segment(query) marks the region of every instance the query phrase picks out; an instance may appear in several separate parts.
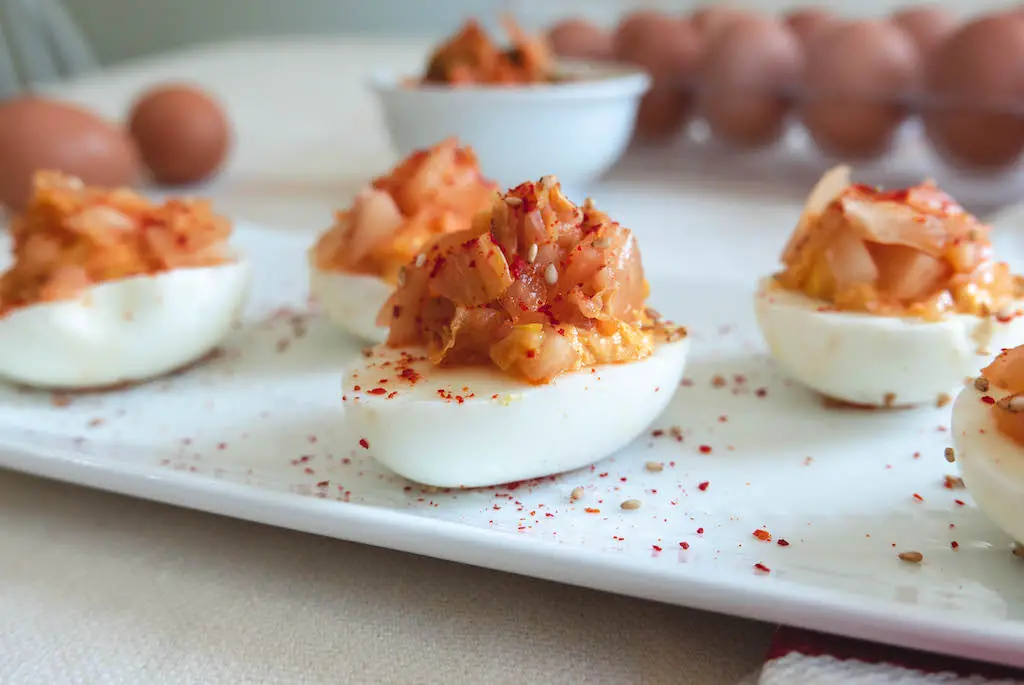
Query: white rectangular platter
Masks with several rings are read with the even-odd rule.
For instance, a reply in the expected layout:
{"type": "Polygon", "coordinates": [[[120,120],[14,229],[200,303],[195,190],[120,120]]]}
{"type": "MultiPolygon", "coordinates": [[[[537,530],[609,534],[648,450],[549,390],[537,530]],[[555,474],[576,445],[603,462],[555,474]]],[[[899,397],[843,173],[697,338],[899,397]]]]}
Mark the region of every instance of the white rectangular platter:
{"type": "Polygon", "coordinates": [[[774,203],[755,196],[709,197],[636,183],[607,184],[596,193],[598,204],[639,233],[656,308],[692,330],[693,347],[684,385],[648,434],[595,467],[534,482],[468,491],[428,490],[386,472],[359,443],[359,426],[345,423],[339,384],[344,365],[359,354],[359,345],[331,329],[308,305],[304,254],[313,236],[239,222],[236,239],[254,261],[254,289],[244,323],[224,345],[221,355],[176,376],[117,392],[67,397],[0,387],[0,465],[45,476],[259,522],[683,605],[1024,666],[1024,561],[1010,555],[1010,542],[979,514],[966,492],[946,489],[949,408],[880,412],[828,409],[812,394],[786,380],[768,360],[753,321],[752,296],[758,276],[772,269],[783,241],[799,212],[799,203],[774,203]],[[922,564],[900,562],[898,551],[922,551],[922,564]],[[621,510],[625,499],[642,500],[639,510],[621,510]],[[582,500],[569,501],[575,487],[586,489],[582,500]],[[651,461],[665,465],[659,473],[644,468],[651,461]],[[769,531],[770,542],[754,537],[754,530],[769,531]]]}

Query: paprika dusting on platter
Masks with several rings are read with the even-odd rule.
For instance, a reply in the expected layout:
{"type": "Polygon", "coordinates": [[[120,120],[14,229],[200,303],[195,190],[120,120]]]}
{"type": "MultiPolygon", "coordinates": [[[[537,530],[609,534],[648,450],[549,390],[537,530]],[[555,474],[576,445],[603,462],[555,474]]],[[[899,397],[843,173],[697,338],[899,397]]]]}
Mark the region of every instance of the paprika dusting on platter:
{"type": "Polygon", "coordinates": [[[455,86],[480,85],[501,85],[508,86],[557,81],[548,48],[544,41],[526,34],[511,17],[506,15],[502,17],[502,26],[510,39],[511,46],[504,50],[494,43],[475,19],[470,19],[450,38],[435,49],[430,58],[423,80],[424,84],[445,84],[455,86]]]}
{"type": "Polygon", "coordinates": [[[209,202],[200,200],[170,199],[158,205],[128,189],[86,187],[78,178],[44,170],[33,177],[33,193],[23,213],[13,218],[10,228],[14,263],[0,278],[0,316],[20,306],[74,298],[91,286],[132,277],[156,274],[179,268],[216,266],[231,260],[226,245],[232,229],[231,221],[214,213],[209,202]]]}
{"type": "Polygon", "coordinates": [[[934,321],[953,313],[1010,318],[1020,315],[1018,300],[1024,293],[1024,281],[1011,273],[1007,264],[994,261],[989,229],[930,181],[902,190],[884,191],[869,186],[849,183],[849,167],[838,167],[828,172],[813,190],[798,225],[782,255],[784,270],[774,276],[776,285],[824,301],[838,310],[865,312],[883,316],[912,316],[934,321]]]}
{"type": "Polygon", "coordinates": [[[424,347],[432,364],[447,366],[492,365],[531,384],[545,384],[560,375],[598,364],[624,363],[647,358],[654,352],[656,342],[677,340],[685,336],[685,329],[664,322],[644,304],[649,291],[635,237],[588,201],[581,208],[568,201],[555,178],[548,176],[536,183],[526,182],[495,199],[490,211],[478,215],[469,229],[440,236],[405,269],[401,284],[380,311],[377,324],[390,328],[387,344],[393,347],[424,347]]]}
{"type": "Polygon", "coordinates": [[[439,235],[468,228],[475,213],[487,208],[498,187],[481,175],[478,159],[471,148],[460,146],[456,139],[450,138],[429,149],[414,152],[387,174],[376,179],[358,195],[350,209],[337,212],[334,225],[319,238],[311,254],[318,268],[327,271],[339,271],[376,276],[396,284],[401,268],[413,259],[427,242],[439,235]]]}
{"type": "Polygon", "coordinates": [[[1024,447],[1024,345],[1010,349],[1003,350],[990,365],[983,369],[979,381],[975,381],[975,388],[984,387],[989,390],[992,386],[1011,393],[997,400],[989,395],[983,395],[982,400],[991,406],[991,410],[995,424],[1002,433],[1024,447]],[[980,382],[983,378],[984,384],[980,382]]]}

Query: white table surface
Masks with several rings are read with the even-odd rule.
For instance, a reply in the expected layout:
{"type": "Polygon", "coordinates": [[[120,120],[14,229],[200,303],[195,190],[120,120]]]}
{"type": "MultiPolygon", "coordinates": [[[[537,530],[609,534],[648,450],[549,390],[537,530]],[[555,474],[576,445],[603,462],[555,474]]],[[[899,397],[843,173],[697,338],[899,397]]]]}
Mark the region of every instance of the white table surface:
{"type": "MultiPolygon", "coordinates": [[[[467,683],[733,683],[757,666],[769,642],[771,626],[640,601],[182,510],[0,471],[0,681],[7,683],[467,683]]],[[[227,172],[208,189],[222,210],[268,224],[315,231],[368,175],[387,168],[393,160],[372,103],[360,86],[368,64],[417,65],[423,46],[274,40],[212,46],[139,62],[56,89],[54,93],[114,117],[122,116],[133,96],[147,84],[172,78],[198,81],[223,97],[238,131],[238,145],[227,172]]]]}

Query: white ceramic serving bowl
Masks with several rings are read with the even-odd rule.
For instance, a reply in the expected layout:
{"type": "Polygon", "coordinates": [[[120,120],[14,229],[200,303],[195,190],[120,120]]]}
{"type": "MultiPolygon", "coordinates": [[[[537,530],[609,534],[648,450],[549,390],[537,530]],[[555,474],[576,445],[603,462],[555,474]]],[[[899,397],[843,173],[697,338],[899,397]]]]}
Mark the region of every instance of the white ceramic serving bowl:
{"type": "Polygon", "coordinates": [[[522,86],[475,86],[411,85],[404,75],[379,73],[370,82],[381,104],[386,125],[395,150],[402,158],[417,149],[429,147],[452,135],[475,149],[485,175],[506,188],[553,173],[566,188],[582,189],[610,168],[629,144],[641,96],[650,88],[650,78],[643,72],[626,66],[568,62],[559,65],[558,72],[572,80],[557,83],[522,86]]]}

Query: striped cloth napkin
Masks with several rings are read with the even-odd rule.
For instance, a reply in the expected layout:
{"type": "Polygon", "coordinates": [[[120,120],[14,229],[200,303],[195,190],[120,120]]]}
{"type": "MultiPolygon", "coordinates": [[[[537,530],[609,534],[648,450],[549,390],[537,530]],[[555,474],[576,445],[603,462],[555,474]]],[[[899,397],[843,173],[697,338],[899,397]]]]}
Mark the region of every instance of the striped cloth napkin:
{"type": "Polygon", "coordinates": [[[1003,685],[1024,684],[1024,671],[982,663],[897,648],[791,628],[783,627],[778,629],[760,672],[749,677],[742,685],[1003,685]]]}

